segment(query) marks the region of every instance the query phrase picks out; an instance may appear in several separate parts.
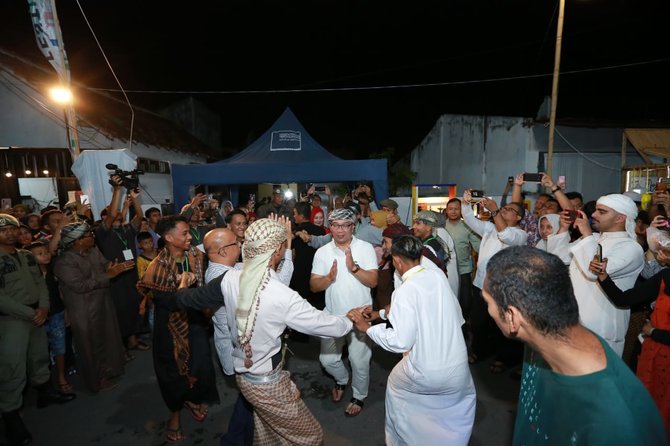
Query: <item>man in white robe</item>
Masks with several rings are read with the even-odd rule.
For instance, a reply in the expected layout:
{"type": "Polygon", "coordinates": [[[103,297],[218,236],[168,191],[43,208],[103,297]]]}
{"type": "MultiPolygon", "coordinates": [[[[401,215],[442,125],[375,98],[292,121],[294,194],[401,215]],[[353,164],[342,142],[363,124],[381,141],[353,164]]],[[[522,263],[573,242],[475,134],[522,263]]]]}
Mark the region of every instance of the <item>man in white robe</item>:
{"type": "Polygon", "coordinates": [[[597,202],[596,211],[592,214],[593,226],[599,233],[593,233],[586,214],[581,213],[574,223],[583,236],[570,245],[566,225],[562,225],[559,233],[552,237],[555,244],[560,244],[553,252],[563,258],[563,252],[569,251],[572,256],[570,264],[570,276],[578,304],[581,323],[604,339],[619,356],[623,354],[624,340],[630,317],[630,309],[619,309],[611,303],[601,288],[595,275],[589,271],[589,265],[597,253],[599,244],[602,248],[602,256],[607,259],[607,273],[622,291],[632,288],[644,265],[644,255],[643,250],[636,240],[635,229],[635,221],[638,212],[635,203],[623,194],[612,194],[601,197],[597,202]]]}
{"type": "Polygon", "coordinates": [[[461,328],[464,322],[459,304],[442,272],[424,268],[420,263],[423,246],[421,240],[416,237],[405,235],[394,240],[392,248],[393,265],[402,277],[402,285],[394,291],[388,318],[392,328],[384,324],[369,326],[370,306],[351,310],[348,315],[354,322],[358,330],[365,332],[370,339],[388,351],[399,353],[408,352],[392,371],[387,382],[385,433],[387,445],[467,445],[471,436],[476,404],[476,394],[468,364],[467,351],[461,328]]]}

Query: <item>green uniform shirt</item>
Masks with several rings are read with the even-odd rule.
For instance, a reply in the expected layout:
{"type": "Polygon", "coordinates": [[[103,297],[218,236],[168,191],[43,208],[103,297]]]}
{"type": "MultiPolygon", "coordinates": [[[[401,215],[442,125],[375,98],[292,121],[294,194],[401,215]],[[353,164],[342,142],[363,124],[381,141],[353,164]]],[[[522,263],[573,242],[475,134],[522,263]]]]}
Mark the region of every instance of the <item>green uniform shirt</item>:
{"type": "Polygon", "coordinates": [[[45,281],[33,254],[27,250],[17,249],[16,254],[0,254],[0,317],[7,316],[27,320],[32,320],[34,313],[34,306],[49,308],[49,296],[45,281]]]}
{"type": "Polygon", "coordinates": [[[553,372],[539,354],[526,347],[513,444],[517,446],[544,445],[596,445],[611,446],[616,445],[639,446],[663,445],[668,444],[663,423],[657,407],[644,386],[607,344],[599,338],[606,352],[607,367],[602,371],[580,376],[567,376],[553,372]]]}
{"type": "Polygon", "coordinates": [[[455,245],[457,261],[457,269],[459,275],[470,273],[472,270],[471,248],[478,252],[480,246],[481,238],[461,220],[456,225],[446,221],[445,228],[453,240],[455,245]]]}

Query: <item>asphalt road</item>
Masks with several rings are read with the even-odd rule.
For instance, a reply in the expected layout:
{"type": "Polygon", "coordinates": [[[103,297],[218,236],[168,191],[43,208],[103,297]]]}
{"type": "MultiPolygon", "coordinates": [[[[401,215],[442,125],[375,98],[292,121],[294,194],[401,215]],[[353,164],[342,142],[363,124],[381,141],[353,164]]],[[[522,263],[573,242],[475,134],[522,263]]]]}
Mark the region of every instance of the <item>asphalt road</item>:
{"type": "MultiPolygon", "coordinates": [[[[78,393],[78,399],[65,405],[37,409],[35,390],[27,390],[22,417],[34,437],[33,445],[50,445],[151,446],[164,445],[164,425],[169,413],[163,404],[154,375],[151,352],[135,352],[137,358],[127,365],[126,372],[116,388],[97,394],[87,393],[75,374],[70,378],[78,393]]],[[[344,408],[351,395],[349,387],[342,402],[335,404],[330,401],[330,392],[333,382],[322,370],[318,361],[318,340],[312,337],[308,343],[291,343],[291,349],[294,354],[289,358],[287,367],[293,374],[306,404],[322,425],[325,433],[325,444],[329,446],[384,445],[384,395],[387,376],[400,357],[374,346],[372,358],[370,392],[363,411],[357,418],[344,417],[344,408]]],[[[502,446],[510,444],[519,385],[509,372],[493,376],[488,369],[488,362],[482,362],[471,367],[478,395],[476,420],[470,444],[478,446],[502,446]]],[[[181,445],[218,445],[218,440],[226,428],[237,394],[237,389],[233,378],[224,376],[217,365],[217,383],[222,403],[210,408],[210,415],[204,422],[198,423],[185,411],[182,417],[182,429],[187,438],[181,445]]],[[[4,425],[0,437],[4,442],[4,425]]]]}

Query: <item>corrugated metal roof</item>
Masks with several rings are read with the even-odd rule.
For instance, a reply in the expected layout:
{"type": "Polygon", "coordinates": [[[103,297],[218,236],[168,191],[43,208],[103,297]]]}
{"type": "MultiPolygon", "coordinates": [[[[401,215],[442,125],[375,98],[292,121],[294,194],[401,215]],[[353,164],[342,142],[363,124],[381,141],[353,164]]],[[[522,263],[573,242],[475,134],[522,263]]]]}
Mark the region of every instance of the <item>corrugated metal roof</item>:
{"type": "MultiPolygon", "coordinates": [[[[220,151],[207,145],[171,121],[151,111],[133,106],[135,113],[133,136],[134,142],[165,149],[204,156],[215,159],[221,159],[220,151]]],[[[124,101],[105,93],[91,90],[73,82],[73,89],[77,97],[76,110],[81,125],[94,127],[107,136],[126,141],[129,137],[130,113],[128,106],[124,101]]],[[[46,85],[52,85],[57,79],[56,73],[47,65],[30,61],[0,49],[0,65],[38,91],[43,91],[46,85]]]]}
{"type": "Polygon", "coordinates": [[[649,155],[659,156],[665,158],[670,158],[670,129],[644,128],[626,128],[624,133],[629,142],[634,146],[636,150],[643,152],[649,155]]]}

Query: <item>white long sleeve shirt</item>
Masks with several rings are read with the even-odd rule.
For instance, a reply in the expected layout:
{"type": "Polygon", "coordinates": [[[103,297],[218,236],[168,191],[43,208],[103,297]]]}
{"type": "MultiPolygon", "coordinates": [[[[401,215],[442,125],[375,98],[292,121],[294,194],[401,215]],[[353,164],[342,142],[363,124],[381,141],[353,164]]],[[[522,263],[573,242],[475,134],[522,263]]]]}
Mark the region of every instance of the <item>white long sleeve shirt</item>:
{"type": "Polygon", "coordinates": [[[481,290],[483,287],[487,264],[490,258],[502,249],[512,246],[520,246],[525,245],[528,237],[527,233],[518,227],[508,227],[501,231],[497,231],[495,223],[482,221],[476,218],[469,204],[465,203],[462,207],[462,213],[465,224],[482,237],[480,245],[476,275],[472,284],[481,290]]]}

